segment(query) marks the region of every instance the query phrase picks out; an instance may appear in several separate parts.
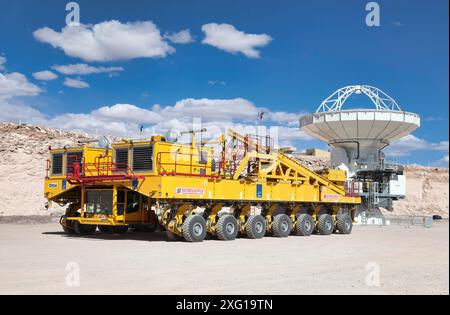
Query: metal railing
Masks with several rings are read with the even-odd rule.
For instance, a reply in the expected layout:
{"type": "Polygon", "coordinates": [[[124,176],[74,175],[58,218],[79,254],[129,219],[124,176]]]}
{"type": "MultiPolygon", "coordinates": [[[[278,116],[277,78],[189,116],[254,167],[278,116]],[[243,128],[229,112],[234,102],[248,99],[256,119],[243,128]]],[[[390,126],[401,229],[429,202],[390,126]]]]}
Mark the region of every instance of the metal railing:
{"type": "Polygon", "coordinates": [[[77,162],[72,164],[71,168],[72,172],[69,174],[67,174],[67,179],[71,182],[105,181],[126,180],[130,180],[140,178],[144,178],[139,175],[135,175],[128,165],[119,167],[114,163],[111,156],[97,156],[92,163],[87,163],[83,157],[81,165],[77,162]]]}
{"type": "Polygon", "coordinates": [[[353,197],[355,197],[360,196],[360,195],[363,191],[362,185],[364,184],[361,182],[356,181],[352,180],[346,180],[344,184],[344,188],[346,196],[353,197]]]}
{"type": "Polygon", "coordinates": [[[156,158],[156,167],[160,175],[178,175],[185,176],[204,177],[219,178],[222,166],[220,162],[219,163],[218,171],[217,172],[213,169],[213,165],[208,165],[207,160],[203,161],[199,161],[201,155],[197,153],[166,152],[158,152],[156,158]],[[167,158],[163,159],[166,154],[167,158]],[[193,170],[199,170],[197,172],[193,170]]]}

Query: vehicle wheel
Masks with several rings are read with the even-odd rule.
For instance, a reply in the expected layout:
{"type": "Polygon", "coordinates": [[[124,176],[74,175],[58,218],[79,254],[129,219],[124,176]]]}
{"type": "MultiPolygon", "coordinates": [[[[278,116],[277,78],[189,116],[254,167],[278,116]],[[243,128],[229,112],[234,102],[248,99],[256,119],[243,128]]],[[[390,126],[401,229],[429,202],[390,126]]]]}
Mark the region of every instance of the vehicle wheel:
{"type": "Polygon", "coordinates": [[[75,235],[76,233],[74,229],[64,226],[62,226],[62,228],[65,234],[68,235],[75,235]]]}
{"type": "Polygon", "coordinates": [[[97,227],[94,225],[92,225],[82,224],[77,221],[76,220],[73,224],[76,234],[81,235],[90,235],[94,233],[95,233],[97,227]]]}
{"type": "Polygon", "coordinates": [[[300,236],[310,236],[313,232],[315,227],[315,223],[314,220],[311,215],[304,213],[306,214],[300,214],[297,218],[296,230],[296,234],[300,236]]]}
{"type": "Polygon", "coordinates": [[[327,214],[323,214],[319,216],[318,223],[318,230],[321,235],[329,235],[333,233],[334,229],[334,223],[333,218],[331,215],[327,214]]]}
{"type": "Polygon", "coordinates": [[[204,240],[207,232],[205,219],[202,216],[198,215],[191,215],[184,222],[182,227],[183,235],[186,241],[191,242],[200,242],[204,240]]]}
{"type": "Polygon", "coordinates": [[[219,218],[219,219],[217,223],[216,228],[217,237],[221,240],[232,240],[236,239],[239,230],[236,218],[234,216],[230,215],[224,215],[219,218]]]}
{"type": "Polygon", "coordinates": [[[182,240],[182,237],[168,230],[166,230],[166,234],[168,239],[170,240],[168,241],[178,241],[182,240]]]}
{"type": "Polygon", "coordinates": [[[257,239],[261,238],[265,235],[266,231],[266,222],[263,216],[261,215],[251,215],[247,220],[245,228],[247,236],[252,239],[257,239]]]}
{"type": "Polygon", "coordinates": [[[292,221],[288,215],[284,214],[279,214],[274,217],[274,219],[272,225],[272,231],[274,236],[277,237],[288,237],[292,230],[292,221]]]}
{"type": "Polygon", "coordinates": [[[98,227],[100,231],[101,232],[105,234],[123,234],[127,233],[129,227],[127,226],[116,226],[100,225],[102,226],[98,226],[98,227]]]}
{"type": "Polygon", "coordinates": [[[80,204],[76,204],[72,203],[71,204],[70,203],[66,209],[65,216],[68,217],[80,217],[81,214],[77,211],[81,208],[80,204]]]}
{"type": "Polygon", "coordinates": [[[64,214],[62,217],[61,215],[60,221],[59,221],[65,234],[68,235],[74,235],[76,234],[75,230],[67,225],[67,222],[66,217],[64,214]]]}
{"type": "Polygon", "coordinates": [[[99,225],[98,228],[101,233],[108,234],[113,234],[113,232],[111,226],[103,225],[99,225]]]}
{"type": "Polygon", "coordinates": [[[115,226],[111,227],[112,229],[112,233],[115,234],[126,234],[128,231],[129,227],[127,226],[115,226]]]}
{"type": "Polygon", "coordinates": [[[337,224],[337,230],[342,234],[351,234],[352,230],[353,224],[351,217],[347,214],[341,214],[337,216],[337,221],[336,226],[337,224]]]}

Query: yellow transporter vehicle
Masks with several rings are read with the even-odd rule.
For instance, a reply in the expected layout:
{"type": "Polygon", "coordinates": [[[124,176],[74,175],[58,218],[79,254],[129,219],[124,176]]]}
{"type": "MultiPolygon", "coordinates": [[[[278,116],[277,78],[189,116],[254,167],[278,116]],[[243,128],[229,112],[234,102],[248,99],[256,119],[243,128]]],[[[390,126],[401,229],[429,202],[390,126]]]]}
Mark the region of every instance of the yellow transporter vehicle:
{"type": "Polygon", "coordinates": [[[229,161],[225,158],[227,146],[226,138],[223,134],[216,143],[221,145],[220,157],[215,157],[213,149],[202,143],[197,145],[193,131],[190,145],[166,141],[164,137],[158,136],[142,140],[124,140],[113,144],[111,149],[99,149],[87,147],[51,150],[47,176],[45,180],[45,197],[50,201],[68,205],[66,214],[61,218],[61,223],[67,234],[91,234],[98,228],[103,233],[125,233],[130,226],[153,231],[160,225],[171,240],[184,239],[191,242],[202,241],[208,235],[216,236],[222,240],[234,240],[239,233],[253,239],[261,238],[267,233],[277,237],[286,237],[292,234],[308,236],[315,231],[325,236],[336,232],[347,234],[351,233],[355,207],[361,199],[346,188],[355,186],[347,182],[345,172],[338,170],[325,170],[320,173],[314,172],[283,153],[275,151],[265,142],[230,132],[233,142],[240,141],[244,150],[239,159],[235,153],[229,161]],[[73,152],[82,153],[78,159],[73,158],[73,152]]]}

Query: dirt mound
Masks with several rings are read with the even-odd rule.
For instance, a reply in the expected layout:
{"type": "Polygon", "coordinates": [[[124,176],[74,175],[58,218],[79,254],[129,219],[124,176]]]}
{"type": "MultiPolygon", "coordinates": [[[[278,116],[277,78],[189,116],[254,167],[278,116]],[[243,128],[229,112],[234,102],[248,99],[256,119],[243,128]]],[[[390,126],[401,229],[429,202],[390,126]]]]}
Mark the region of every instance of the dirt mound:
{"type": "Polygon", "coordinates": [[[439,215],[445,218],[449,218],[449,170],[444,168],[421,167],[415,166],[407,166],[405,169],[407,194],[405,199],[394,203],[394,210],[393,214],[418,215],[439,215]]]}
{"type": "MultiPolygon", "coordinates": [[[[46,200],[43,196],[43,179],[45,175],[45,168],[48,157],[48,147],[58,148],[75,146],[79,140],[91,140],[95,137],[85,133],[61,131],[44,127],[23,124],[1,123],[0,130],[0,180],[2,207],[0,207],[0,216],[9,216],[58,215],[64,210],[56,204],[49,211],[44,208],[46,200]]],[[[409,166],[404,169],[407,177],[407,198],[395,203],[393,215],[440,215],[445,218],[449,218],[449,169],[409,166]]],[[[303,164],[313,169],[320,169],[328,166],[328,159],[297,155],[296,159],[303,164]]]]}
{"type": "Polygon", "coordinates": [[[56,204],[49,211],[44,208],[46,200],[43,196],[43,179],[45,175],[46,160],[48,159],[48,148],[50,145],[55,148],[69,147],[77,145],[78,140],[89,140],[94,138],[84,133],[67,132],[38,126],[32,126],[24,124],[2,123],[0,126],[0,154],[2,158],[0,160],[0,185],[1,189],[0,196],[2,203],[0,210],[0,216],[8,216],[23,215],[27,216],[36,215],[46,215],[53,214],[58,215],[64,210],[56,204]]]}

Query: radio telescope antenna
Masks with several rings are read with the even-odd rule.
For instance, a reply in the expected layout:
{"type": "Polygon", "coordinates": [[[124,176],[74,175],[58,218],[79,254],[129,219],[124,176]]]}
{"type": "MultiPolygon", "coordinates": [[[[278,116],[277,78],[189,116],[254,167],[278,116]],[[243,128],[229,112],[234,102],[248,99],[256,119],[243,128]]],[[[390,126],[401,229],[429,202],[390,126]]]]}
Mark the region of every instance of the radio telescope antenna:
{"type": "Polygon", "coordinates": [[[372,102],[375,106],[377,110],[392,110],[401,111],[401,109],[394,99],[378,88],[367,85],[354,85],[341,88],[336,91],[323,101],[319,107],[316,112],[340,111],[342,107],[346,101],[351,95],[356,94],[361,94],[363,93],[369,97],[372,102]]]}

